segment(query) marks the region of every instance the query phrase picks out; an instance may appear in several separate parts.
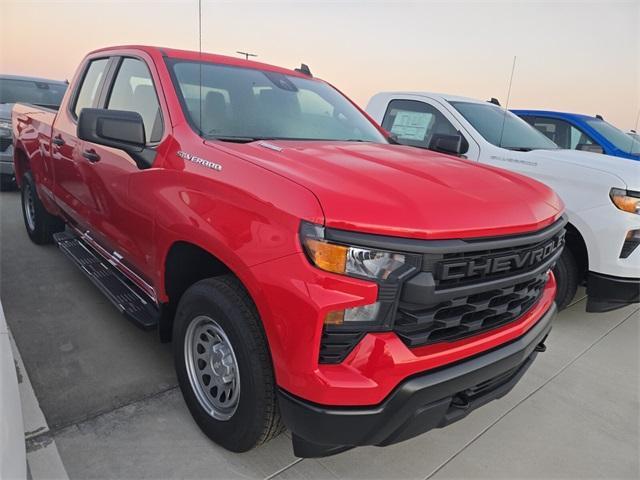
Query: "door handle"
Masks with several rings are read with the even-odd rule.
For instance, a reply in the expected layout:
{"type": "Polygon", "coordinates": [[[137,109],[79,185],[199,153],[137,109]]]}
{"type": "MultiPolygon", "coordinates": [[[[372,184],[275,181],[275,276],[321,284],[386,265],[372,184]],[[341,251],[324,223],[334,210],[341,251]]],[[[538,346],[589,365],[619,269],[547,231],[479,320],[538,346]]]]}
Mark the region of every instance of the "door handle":
{"type": "Polygon", "coordinates": [[[52,139],[52,143],[58,146],[63,146],[65,143],[64,139],[59,135],[57,136],[56,136],[52,139]]]}
{"type": "Polygon", "coordinates": [[[88,161],[92,163],[96,162],[100,160],[100,156],[94,149],[90,149],[89,150],[85,150],[82,154],[88,161]]]}

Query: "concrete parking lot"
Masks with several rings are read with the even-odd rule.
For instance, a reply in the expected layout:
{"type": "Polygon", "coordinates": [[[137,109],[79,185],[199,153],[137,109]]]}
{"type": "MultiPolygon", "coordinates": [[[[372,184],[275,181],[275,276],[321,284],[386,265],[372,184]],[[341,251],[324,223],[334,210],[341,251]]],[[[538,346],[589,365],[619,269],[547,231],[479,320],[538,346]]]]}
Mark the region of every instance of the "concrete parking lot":
{"type": "Polygon", "coordinates": [[[32,455],[54,440],[68,478],[365,478],[640,478],[639,453],[640,309],[635,305],[604,314],[585,314],[583,291],[558,318],[547,343],[548,347],[512,392],[444,430],[436,430],[406,442],[386,448],[361,448],[318,461],[294,457],[287,432],[265,446],[245,454],[232,454],[209,442],[193,423],[176,385],[170,345],[160,344],[154,332],[142,332],[126,321],[90,282],[53,246],[39,247],[29,241],[22,223],[18,191],[0,193],[0,296],[8,322],[49,429],[46,433],[31,432],[27,445],[32,455]]]}

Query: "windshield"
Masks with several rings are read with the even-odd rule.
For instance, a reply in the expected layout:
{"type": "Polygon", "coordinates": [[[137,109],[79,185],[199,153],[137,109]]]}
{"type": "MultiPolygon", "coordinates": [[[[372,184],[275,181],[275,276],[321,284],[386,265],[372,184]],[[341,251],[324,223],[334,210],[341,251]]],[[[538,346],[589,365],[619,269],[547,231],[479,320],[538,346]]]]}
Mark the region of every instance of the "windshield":
{"type": "Polygon", "coordinates": [[[585,122],[604,137],[618,149],[625,153],[631,154],[640,155],[640,142],[612,125],[602,120],[596,119],[590,119],[585,122]]]}
{"type": "Polygon", "coordinates": [[[486,140],[496,146],[514,150],[527,151],[537,149],[558,149],[557,145],[543,134],[515,115],[505,109],[489,103],[455,102],[450,102],[453,106],[480,134],[486,140]]]}
{"type": "Polygon", "coordinates": [[[324,82],[275,72],[216,64],[185,61],[174,61],[170,64],[184,108],[192,126],[204,137],[233,141],[252,141],[258,139],[327,140],[363,141],[385,143],[385,139],[378,129],[352,104],[336,90],[324,82]]]}
{"type": "Polygon", "coordinates": [[[53,107],[59,107],[67,87],[67,85],[58,83],[50,83],[43,81],[8,79],[0,79],[0,103],[15,103],[20,102],[53,107]]]}

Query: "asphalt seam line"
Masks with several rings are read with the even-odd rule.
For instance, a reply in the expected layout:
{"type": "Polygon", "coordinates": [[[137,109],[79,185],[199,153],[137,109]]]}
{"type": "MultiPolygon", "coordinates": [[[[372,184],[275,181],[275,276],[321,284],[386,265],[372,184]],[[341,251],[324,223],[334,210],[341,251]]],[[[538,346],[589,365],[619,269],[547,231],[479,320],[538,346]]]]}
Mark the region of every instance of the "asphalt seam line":
{"type": "Polygon", "coordinates": [[[47,431],[39,433],[28,439],[31,443],[36,443],[43,438],[53,437],[62,431],[67,429],[96,419],[105,415],[110,414],[119,410],[139,403],[148,401],[179,388],[178,384],[133,400],[129,402],[117,405],[111,409],[99,411],[72,421],[67,422],[48,429],[47,431]]]}
{"type": "Polygon", "coordinates": [[[456,458],[464,451],[500,421],[543,388],[560,375],[605,338],[612,332],[639,311],[640,309],[636,309],[608,330],[598,338],[595,341],[559,370],[546,381],[506,411],[469,441],[458,451],[442,463],[427,476],[425,480],[430,479],[456,458]]]}
{"type": "Polygon", "coordinates": [[[268,475],[264,480],[269,480],[273,479],[282,473],[299,463],[303,461],[303,458],[297,458],[296,460],[289,464],[281,468],[272,474],[268,475]]]}

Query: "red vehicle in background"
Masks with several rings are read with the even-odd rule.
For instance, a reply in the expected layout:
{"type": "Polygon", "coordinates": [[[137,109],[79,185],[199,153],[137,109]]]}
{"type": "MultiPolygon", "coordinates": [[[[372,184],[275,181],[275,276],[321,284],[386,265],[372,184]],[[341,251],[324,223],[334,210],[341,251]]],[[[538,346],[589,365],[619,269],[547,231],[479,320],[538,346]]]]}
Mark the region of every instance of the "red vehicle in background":
{"type": "Polygon", "coordinates": [[[222,56],[149,47],[125,46],[92,51],[83,61],[58,111],[18,103],[13,109],[14,157],[27,232],[35,243],[55,242],[133,323],[145,329],[158,329],[162,341],[173,341],[177,374],[184,398],[199,427],[213,440],[232,451],[245,451],[275,436],[285,424],[292,432],[295,454],[308,457],[327,455],[360,445],[388,445],[450,423],[511,389],[544,346],[554,312],[555,283],[550,270],[562,251],[565,219],[561,202],[551,190],[531,179],[450,156],[396,145],[356,106],[326,82],[313,78],[306,66],[293,70],[222,56]]]}

